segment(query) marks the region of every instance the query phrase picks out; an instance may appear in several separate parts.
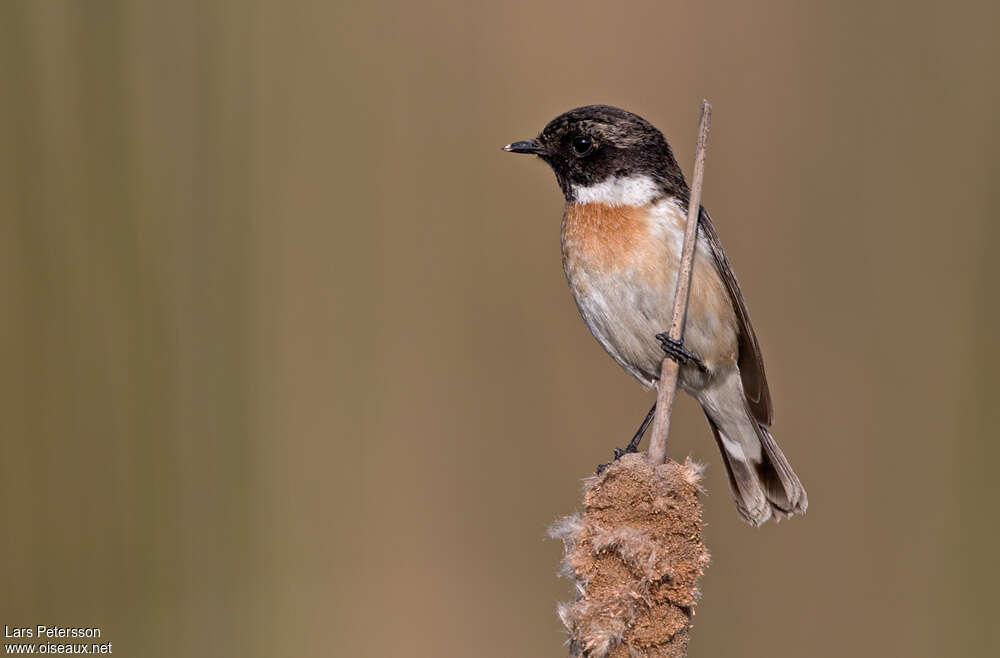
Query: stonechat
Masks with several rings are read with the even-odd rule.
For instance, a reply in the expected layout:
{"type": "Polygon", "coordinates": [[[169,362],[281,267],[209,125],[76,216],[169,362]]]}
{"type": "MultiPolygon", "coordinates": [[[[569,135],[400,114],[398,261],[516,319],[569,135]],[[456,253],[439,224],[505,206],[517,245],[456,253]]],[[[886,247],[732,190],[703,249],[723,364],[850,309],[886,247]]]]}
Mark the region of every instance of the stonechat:
{"type": "MultiPolygon", "coordinates": [[[[668,336],[690,192],[665,136],[645,119],[617,107],[593,105],[571,110],[550,121],[536,138],[508,144],[504,151],[537,155],[551,167],[566,200],[561,230],[562,266],[580,313],[592,334],[618,364],[647,388],[656,388],[664,354],[680,362],[679,385],[700,402],[720,449],[739,514],[753,526],[807,511],[807,493],[769,431],[773,412],[761,353],[742,293],[708,213],[701,208],[683,345],[671,341],[668,336]]],[[[626,450],[634,451],[655,411],[653,407],[626,450]]]]}

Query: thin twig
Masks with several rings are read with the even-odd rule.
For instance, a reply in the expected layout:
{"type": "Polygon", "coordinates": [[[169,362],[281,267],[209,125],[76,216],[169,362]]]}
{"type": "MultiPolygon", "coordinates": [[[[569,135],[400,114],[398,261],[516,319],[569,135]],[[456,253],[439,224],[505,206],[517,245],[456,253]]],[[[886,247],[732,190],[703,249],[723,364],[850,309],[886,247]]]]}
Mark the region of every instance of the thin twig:
{"type": "MultiPolygon", "coordinates": [[[[707,100],[702,100],[701,113],[683,248],[678,274],[671,326],[669,330],[670,339],[682,342],[688,304],[696,241],[711,111],[711,106],[707,100]]],[[[665,461],[671,414],[676,391],[680,363],[671,358],[667,357],[662,360],[657,399],[657,408],[651,435],[648,457],[653,464],[659,464],[665,461]]]]}

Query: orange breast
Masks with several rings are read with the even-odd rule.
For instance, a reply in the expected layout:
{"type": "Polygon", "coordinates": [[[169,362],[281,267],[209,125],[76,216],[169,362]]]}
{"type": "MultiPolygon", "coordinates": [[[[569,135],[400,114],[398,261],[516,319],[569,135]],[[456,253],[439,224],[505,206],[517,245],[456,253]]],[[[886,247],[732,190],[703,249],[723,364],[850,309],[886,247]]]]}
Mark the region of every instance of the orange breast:
{"type": "Polygon", "coordinates": [[[562,240],[564,266],[570,261],[582,261],[586,266],[606,270],[620,269],[633,261],[638,252],[646,248],[649,229],[648,206],[613,206],[602,203],[581,204],[568,204],[563,215],[562,240]]]}

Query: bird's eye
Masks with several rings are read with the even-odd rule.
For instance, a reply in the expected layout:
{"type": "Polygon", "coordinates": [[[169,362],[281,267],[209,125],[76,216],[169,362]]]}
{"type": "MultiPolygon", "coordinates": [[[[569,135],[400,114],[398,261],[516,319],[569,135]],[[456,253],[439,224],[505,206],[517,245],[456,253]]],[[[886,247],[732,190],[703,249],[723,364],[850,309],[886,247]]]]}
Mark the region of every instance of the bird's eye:
{"type": "Polygon", "coordinates": [[[594,145],[591,139],[584,136],[573,139],[572,146],[574,152],[578,157],[582,157],[590,153],[593,149],[594,145]]]}

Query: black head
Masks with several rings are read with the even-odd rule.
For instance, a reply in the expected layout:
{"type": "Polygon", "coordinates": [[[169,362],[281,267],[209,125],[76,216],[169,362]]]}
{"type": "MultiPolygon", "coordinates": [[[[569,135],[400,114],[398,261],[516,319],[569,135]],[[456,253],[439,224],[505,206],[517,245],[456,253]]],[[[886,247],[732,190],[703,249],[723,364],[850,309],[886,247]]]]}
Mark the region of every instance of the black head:
{"type": "Polygon", "coordinates": [[[637,115],[615,107],[603,105],[589,105],[572,110],[553,119],[535,139],[512,143],[503,148],[508,152],[535,154],[547,162],[553,170],[567,201],[574,201],[574,189],[587,188],[614,178],[627,178],[637,176],[648,176],[660,187],[664,195],[686,196],[687,188],[681,171],[664,136],[650,123],[637,115]]]}

